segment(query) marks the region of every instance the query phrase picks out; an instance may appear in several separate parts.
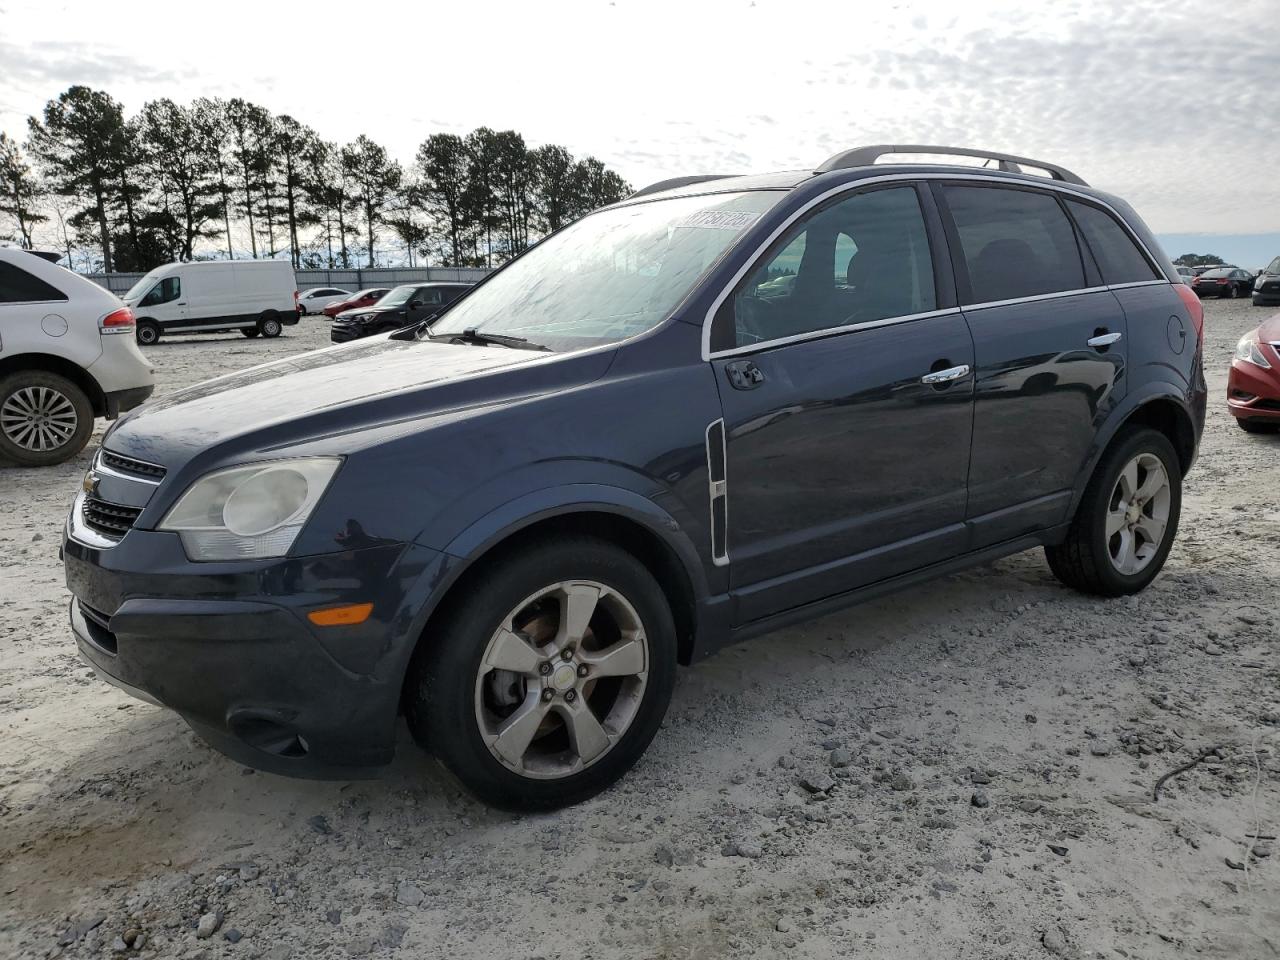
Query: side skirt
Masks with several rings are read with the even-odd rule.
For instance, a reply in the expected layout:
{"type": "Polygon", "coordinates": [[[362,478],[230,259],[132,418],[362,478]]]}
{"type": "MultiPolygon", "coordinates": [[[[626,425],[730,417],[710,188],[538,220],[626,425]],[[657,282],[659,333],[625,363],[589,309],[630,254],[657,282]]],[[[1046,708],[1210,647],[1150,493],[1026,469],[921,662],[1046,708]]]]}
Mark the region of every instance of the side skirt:
{"type": "Polygon", "coordinates": [[[725,624],[724,597],[710,598],[706,604],[714,613],[699,618],[704,634],[696,639],[690,662],[696,662],[727,646],[798,623],[807,621],[969,568],[1037,547],[1062,542],[1069,525],[1063,524],[1058,526],[997,544],[862,587],[748,622],[736,628],[728,628],[725,624]]]}

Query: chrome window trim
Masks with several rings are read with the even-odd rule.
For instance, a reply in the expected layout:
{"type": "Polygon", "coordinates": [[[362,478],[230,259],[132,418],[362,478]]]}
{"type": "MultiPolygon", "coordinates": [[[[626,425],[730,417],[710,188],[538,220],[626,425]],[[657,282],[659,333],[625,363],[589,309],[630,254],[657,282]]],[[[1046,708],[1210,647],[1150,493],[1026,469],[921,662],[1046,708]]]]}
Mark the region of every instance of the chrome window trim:
{"type": "Polygon", "coordinates": [[[1153,280],[1135,281],[1108,285],[1108,289],[1115,290],[1155,285],[1161,284],[1168,285],[1170,281],[1163,279],[1151,279],[1153,280]]]}
{"type": "Polygon", "coordinates": [[[843,183],[812,198],[796,210],[762,241],[716,297],[703,318],[700,355],[704,361],[765,349],[775,346],[830,336],[876,326],[883,326],[997,306],[1035,301],[1126,287],[1173,283],[1167,278],[1075,289],[1010,300],[985,302],[835,328],[828,328],[713,352],[710,347],[711,332],[715,315],[728,297],[767,249],[809,211],[830,199],[845,193],[853,193],[873,184],[896,182],[914,183],[933,180],[981,182],[1015,188],[1027,188],[1052,191],[1080,198],[1108,210],[1156,268],[1162,272],[1161,261],[1153,255],[1142,239],[1129,226],[1123,215],[1103,199],[1055,181],[1031,184],[999,177],[951,172],[922,172],[889,174],[843,183]]]}
{"type": "Polygon", "coordinates": [[[861,330],[901,324],[923,319],[945,316],[962,313],[961,309],[956,307],[939,310],[900,316],[817,330],[719,351],[703,359],[716,359],[752,353],[765,349],[861,330]]]}
{"type": "Polygon", "coordinates": [[[1092,293],[1105,292],[1110,289],[1106,285],[1083,288],[1076,288],[1031,296],[997,301],[991,301],[970,305],[962,308],[962,312],[971,312],[1011,305],[1058,299],[1092,293]]]}

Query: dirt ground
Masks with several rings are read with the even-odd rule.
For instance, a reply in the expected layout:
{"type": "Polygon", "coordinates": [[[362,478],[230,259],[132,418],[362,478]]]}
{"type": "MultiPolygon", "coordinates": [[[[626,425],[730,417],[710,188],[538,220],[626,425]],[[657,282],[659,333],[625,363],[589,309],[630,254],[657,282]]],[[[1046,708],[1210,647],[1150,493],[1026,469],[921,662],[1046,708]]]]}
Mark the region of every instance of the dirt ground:
{"type": "MultiPolygon", "coordinates": [[[[1165,573],[1141,596],[1104,602],[1062,589],[1037,550],[733,648],[681,674],[669,717],[645,759],[617,788],[578,808],[536,817],[497,813],[470,800],[403,736],[398,759],[381,780],[343,783],[293,781],[246,770],[202,745],[175,714],[134,701],[91,676],[74,652],[57,549],[65,511],[90,454],[57,469],[0,471],[0,957],[292,958],[367,956],[478,958],[817,958],[1280,957],[1280,841],[1280,767],[1280,437],[1246,436],[1224,411],[1225,373],[1235,341],[1266,313],[1236,300],[1207,304],[1209,419],[1199,462],[1187,481],[1182,528],[1165,573]],[[1152,791],[1160,777],[1203,756],[1196,766],[1152,791]]],[[[232,336],[168,339],[147,351],[157,364],[158,392],[326,343],[326,322],[310,318],[273,343],[232,336]]]]}

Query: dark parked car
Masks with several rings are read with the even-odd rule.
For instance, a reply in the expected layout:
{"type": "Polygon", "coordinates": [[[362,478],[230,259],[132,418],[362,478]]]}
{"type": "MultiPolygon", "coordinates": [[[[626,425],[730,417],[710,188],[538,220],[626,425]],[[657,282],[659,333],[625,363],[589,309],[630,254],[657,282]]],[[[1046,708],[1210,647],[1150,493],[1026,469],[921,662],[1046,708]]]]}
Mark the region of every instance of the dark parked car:
{"type": "Polygon", "coordinates": [[[357,292],[349,298],[329,305],[323,308],[322,312],[326,316],[333,318],[339,314],[348,310],[369,307],[376,303],[389,292],[391,288],[372,288],[357,292]]]}
{"type": "Polygon", "coordinates": [[[128,415],[107,434],[70,512],[63,544],[72,628],[83,657],[107,680],[177,711],[216,748],[252,766],[306,777],[364,775],[392,759],[398,716],[468,788],[495,805],[544,809],[588,798],[625,774],[660,728],[678,667],[744,639],[1011,553],[1042,546],[1058,579],[1083,592],[1109,597],[1141,591],[1162,569],[1178,528],[1183,477],[1195,459],[1205,414],[1201,307],[1131,207],[1050,162],[937,147],[870,147],[842,152],[806,172],[666,180],[576,221],[493,273],[430,325],[268,364],[169,394],[128,415]],[[893,152],[983,155],[1000,168],[875,162],[893,152]],[[1017,172],[1019,162],[1049,171],[1050,179],[1017,172]]]}
{"type": "Polygon", "coordinates": [[[1254,306],[1280,305],[1280,257],[1276,257],[1255,279],[1252,291],[1252,302],[1254,306]]]}
{"type": "Polygon", "coordinates": [[[1199,297],[1214,296],[1221,298],[1237,298],[1249,296],[1254,284],[1254,275],[1240,268],[1219,268],[1208,270],[1191,280],[1191,287],[1199,297]]]}
{"type": "Polygon", "coordinates": [[[345,311],[336,317],[331,327],[331,341],[339,343],[396,330],[433,317],[471,288],[472,284],[466,283],[433,282],[418,284],[408,284],[396,287],[371,307],[345,311]]]}

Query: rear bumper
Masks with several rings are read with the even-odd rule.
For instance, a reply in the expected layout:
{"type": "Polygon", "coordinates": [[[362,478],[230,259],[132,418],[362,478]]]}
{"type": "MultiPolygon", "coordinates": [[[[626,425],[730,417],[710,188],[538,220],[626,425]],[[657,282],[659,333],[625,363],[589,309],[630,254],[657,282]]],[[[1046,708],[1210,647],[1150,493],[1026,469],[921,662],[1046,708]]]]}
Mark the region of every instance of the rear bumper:
{"type": "Polygon", "coordinates": [[[132,695],[177,711],[212,747],[246,765],[285,775],[322,778],[371,776],[392,759],[402,677],[416,638],[408,606],[413,583],[442,556],[418,545],[387,544],[313,557],[221,564],[188,563],[175,535],[133,529],[113,548],[99,549],[65,536],[63,546],[66,581],[71,592],[70,623],[80,654],[101,677],[132,695]],[[374,602],[374,613],[364,624],[344,627],[315,627],[305,618],[309,609],[368,600],[374,602]]]}
{"type": "Polygon", "coordinates": [[[115,419],[122,413],[126,412],[138,406],[147,400],[154,391],[154,385],[150,384],[145,386],[111,392],[104,395],[106,415],[107,419],[115,419]]]}

